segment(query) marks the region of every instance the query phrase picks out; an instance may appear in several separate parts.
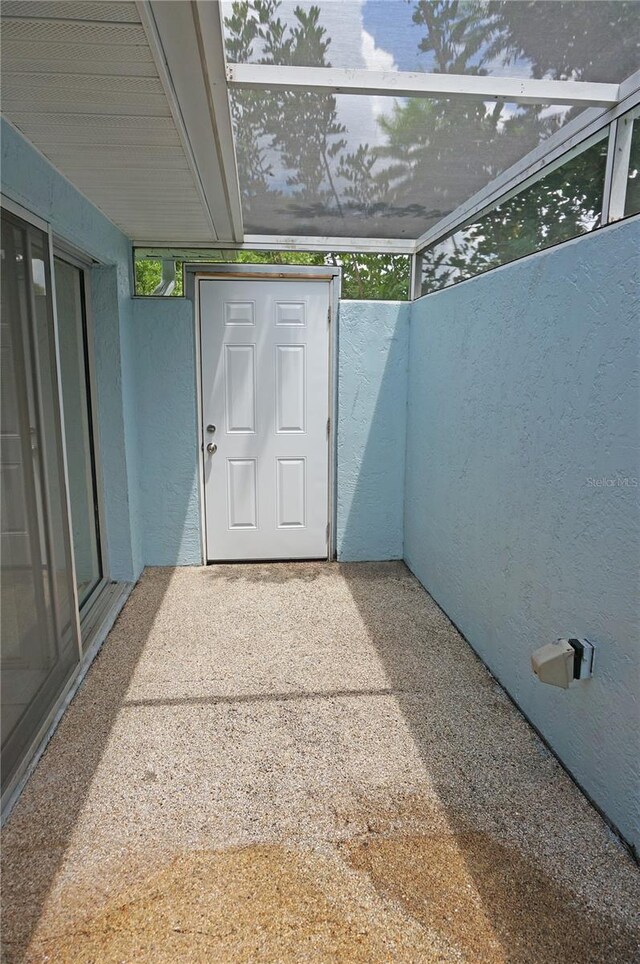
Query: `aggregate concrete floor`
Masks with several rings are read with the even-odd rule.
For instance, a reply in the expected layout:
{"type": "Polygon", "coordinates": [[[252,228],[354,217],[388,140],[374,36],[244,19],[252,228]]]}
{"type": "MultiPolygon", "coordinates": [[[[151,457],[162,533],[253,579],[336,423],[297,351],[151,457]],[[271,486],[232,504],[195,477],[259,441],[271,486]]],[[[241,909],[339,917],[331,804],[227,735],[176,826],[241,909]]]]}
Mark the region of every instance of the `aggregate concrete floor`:
{"type": "Polygon", "coordinates": [[[290,564],[146,570],[7,824],[3,849],[3,934],[6,961],[413,962],[624,962],[638,961],[640,886],[637,868],[448,621],[402,563],[354,565],[290,564]]]}

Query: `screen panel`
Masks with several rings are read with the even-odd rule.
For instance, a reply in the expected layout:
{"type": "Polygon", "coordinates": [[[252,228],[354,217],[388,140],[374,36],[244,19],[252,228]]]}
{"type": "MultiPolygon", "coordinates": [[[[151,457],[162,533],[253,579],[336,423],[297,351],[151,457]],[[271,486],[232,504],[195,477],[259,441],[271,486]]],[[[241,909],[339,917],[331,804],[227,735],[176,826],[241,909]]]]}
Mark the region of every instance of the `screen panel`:
{"type": "Polygon", "coordinates": [[[608,138],[604,130],[591,146],[570,157],[555,169],[537,179],[512,196],[497,204],[478,218],[425,250],[422,255],[421,294],[427,294],[471,278],[499,266],[593,230],[601,225],[608,138]]]}
{"type": "Polygon", "coordinates": [[[265,0],[236,3],[223,0],[226,53],[228,61],[403,71],[420,71],[552,79],[618,83],[638,69],[638,24],[640,5],[636,0],[523,0],[448,2],[417,0],[265,0]]]}
{"type": "MultiPolygon", "coordinates": [[[[416,239],[580,112],[581,108],[547,105],[526,106],[445,98],[400,98],[325,94],[299,90],[234,90],[231,94],[245,229],[250,234],[416,239]]],[[[344,67],[606,82],[619,82],[638,68],[639,2],[578,2],[432,3],[385,0],[262,3],[250,2],[224,4],[227,58],[231,61],[305,66],[344,67]]]]}
{"type": "Polygon", "coordinates": [[[376,98],[351,95],[329,95],[305,92],[234,91],[231,98],[236,122],[237,150],[245,229],[250,234],[415,239],[538,145],[574,115],[572,108],[488,104],[471,99],[429,98],[376,98]]]}

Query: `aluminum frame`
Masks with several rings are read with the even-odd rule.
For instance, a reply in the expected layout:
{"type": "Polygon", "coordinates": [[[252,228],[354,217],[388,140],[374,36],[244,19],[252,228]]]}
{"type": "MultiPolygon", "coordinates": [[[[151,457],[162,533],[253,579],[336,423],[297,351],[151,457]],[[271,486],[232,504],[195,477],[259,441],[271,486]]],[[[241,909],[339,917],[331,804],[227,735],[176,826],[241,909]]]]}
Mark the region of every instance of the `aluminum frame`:
{"type": "Polygon", "coordinates": [[[71,596],[73,607],[72,619],[75,627],[79,657],[82,661],[83,651],[79,599],[78,594],[71,510],[69,476],[62,388],[61,360],[58,324],[53,239],[53,233],[50,224],[47,231],[48,247],[48,255],[51,291],[54,351],[55,359],[56,391],[62,465],[65,524],[65,546],[69,554],[70,564],[70,575],[72,591],[71,596]]]}
{"type": "Polygon", "coordinates": [[[579,148],[591,137],[610,125],[616,119],[640,104],[640,70],[619,87],[626,92],[624,98],[611,110],[593,110],[585,111],[496,178],[485,187],[422,235],[415,243],[415,251],[419,253],[441,240],[491,208],[510,192],[517,193],[524,183],[535,177],[543,176],[550,166],[574,148],[579,148]]]}
{"type": "MultiPolygon", "coordinates": [[[[91,618],[92,611],[99,603],[102,594],[111,583],[109,576],[108,541],[105,510],[104,487],[97,415],[98,405],[96,385],[96,373],[93,319],[91,309],[91,284],[89,272],[94,262],[77,249],[53,234],[53,260],[57,257],[83,272],[85,326],[90,408],[92,444],[96,479],[96,488],[99,534],[100,558],[102,577],[79,609],[82,635],[86,636],[86,628],[91,618]]],[[[58,324],[56,307],[56,329],[58,324]]]]}
{"type": "Polygon", "coordinates": [[[51,224],[2,193],[0,203],[9,213],[42,231],[47,237],[47,258],[51,288],[51,308],[56,398],[60,432],[63,492],[64,536],[70,559],[68,579],[72,604],[71,627],[78,650],[78,662],[26,748],[23,758],[2,794],[0,805],[2,824],[6,820],[60,720],[133,588],[133,584],[110,581],[108,574],[108,545],[98,431],[93,324],[91,309],[89,268],[100,262],[54,232],[51,224]],[[56,255],[84,271],[85,293],[85,310],[90,397],[100,534],[100,548],[103,577],[81,609],[78,604],[69,486],[62,388],[54,261],[56,255]]]}
{"type": "Polygon", "coordinates": [[[640,122],[640,105],[615,119],[611,125],[605,182],[605,190],[602,216],[606,216],[606,223],[611,223],[625,217],[625,207],[631,146],[634,124],[640,122]]]}
{"type": "Polygon", "coordinates": [[[400,97],[436,97],[440,96],[487,101],[502,101],[519,104],[547,104],[577,106],[612,106],[618,102],[620,85],[577,81],[552,80],[424,72],[382,71],[366,69],[272,65],[249,63],[228,63],[226,69],[227,82],[231,89],[298,89],[336,94],[346,94],[400,97]]]}
{"type": "Polygon", "coordinates": [[[230,280],[234,278],[256,280],[303,280],[329,283],[329,436],[327,441],[329,457],[328,494],[328,516],[329,534],[326,557],[331,561],[337,557],[337,470],[338,362],[339,329],[338,308],[340,299],[342,268],[332,266],[315,266],[247,264],[186,263],[184,267],[185,295],[194,304],[195,367],[197,407],[198,480],[201,536],[201,560],[203,565],[207,565],[206,524],[203,458],[205,439],[203,434],[201,356],[201,327],[199,289],[201,280],[230,280]]]}
{"type": "MultiPolygon", "coordinates": [[[[242,242],[220,242],[220,247],[232,250],[324,251],[401,254],[419,257],[424,250],[488,210],[508,195],[516,194],[528,182],[547,173],[555,165],[564,161],[571,150],[578,149],[601,130],[613,124],[622,116],[640,106],[640,70],[619,85],[620,101],[613,107],[605,110],[594,108],[586,110],[496,178],[417,239],[349,238],[267,235],[245,235],[242,242]]],[[[605,185],[605,200],[603,224],[622,216],[609,211],[609,200],[612,182],[626,184],[625,151],[619,150],[616,155],[616,180],[613,179],[613,153],[605,185]]],[[[169,248],[161,243],[135,241],[135,247],[146,249],[147,256],[162,256],[182,246],[176,243],[169,248]]],[[[416,260],[413,275],[412,300],[419,296],[419,287],[416,280],[421,274],[416,260]]],[[[181,247],[193,250],[212,248],[211,244],[185,244],[181,247]]]]}
{"type": "Polygon", "coordinates": [[[261,235],[247,234],[242,242],[187,243],[181,244],[177,241],[170,245],[162,242],[134,241],[133,246],[136,251],[144,251],[144,257],[157,258],[173,257],[180,259],[190,252],[218,250],[225,251],[245,250],[288,251],[354,253],[380,253],[404,255],[412,255],[415,249],[416,240],[398,239],[312,236],[278,235],[261,235]]]}

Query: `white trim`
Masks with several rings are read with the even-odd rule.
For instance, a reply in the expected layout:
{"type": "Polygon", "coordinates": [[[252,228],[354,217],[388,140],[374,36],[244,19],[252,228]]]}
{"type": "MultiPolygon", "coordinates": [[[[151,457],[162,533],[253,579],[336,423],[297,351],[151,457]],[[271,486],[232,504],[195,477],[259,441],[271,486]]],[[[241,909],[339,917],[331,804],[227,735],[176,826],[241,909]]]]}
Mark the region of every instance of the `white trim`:
{"type": "Polygon", "coordinates": [[[320,237],[298,236],[260,235],[245,235],[244,243],[233,247],[252,250],[276,250],[332,252],[378,253],[395,254],[412,254],[415,249],[415,241],[411,239],[398,239],[342,237],[320,237]]]}
{"type": "Polygon", "coordinates": [[[409,302],[413,301],[420,297],[421,284],[422,280],[422,254],[415,252],[411,257],[411,265],[409,289],[409,302]]]}
{"type": "MultiPolygon", "coordinates": [[[[254,276],[259,276],[274,280],[303,280],[330,281],[342,269],[332,265],[320,266],[294,265],[255,264],[247,263],[195,263],[184,263],[185,278],[188,274],[197,277],[226,279],[234,276],[248,278],[254,276]]],[[[185,293],[187,297],[193,297],[190,283],[185,293]]]]}
{"type": "Polygon", "coordinates": [[[629,76],[620,84],[619,91],[619,101],[622,102],[628,97],[636,92],[640,89],[640,69],[629,76]]]}
{"type": "MultiPolygon", "coordinates": [[[[415,250],[420,251],[432,245],[495,204],[509,192],[519,190],[524,182],[545,171],[553,163],[574,148],[584,144],[587,139],[601,131],[622,114],[636,106],[640,101],[640,89],[636,86],[614,109],[605,111],[597,110],[583,111],[580,115],[533,150],[427,231],[415,243],[415,250]]],[[[640,85],[640,72],[633,76],[640,85]]]]}
{"type": "Polygon", "coordinates": [[[196,399],[197,417],[197,444],[198,486],[201,562],[203,566],[207,564],[206,523],[204,460],[203,408],[202,397],[201,350],[200,297],[200,287],[196,276],[187,274],[185,269],[183,276],[183,284],[186,290],[188,278],[194,286],[192,301],[194,308],[195,358],[196,399]]]}
{"type": "Polygon", "coordinates": [[[616,119],[610,123],[608,142],[604,182],[601,218],[601,223],[608,223],[610,208],[611,187],[613,176],[618,120],[616,119]]]}
{"type": "Polygon", "coordinates": [[[222,185],[227,201],[232,227],[232,236],[236,241],[243,238],[243,225],[239,178],[235,145],[235,139],[226,80],[226,56],[224,40],[223,9],[222,3],[213,3],[194,0],[193,12],[199,44],[200,56],[205,77],[218,160],[223,175],[222,185]]]}
{"type": "Polygon", "coordinates": [[[579,106],[614,106],[619,100],[619,84],[611,84],[515,78],[511,77],[442,74],[425,72],[380,71],[364,69],[290,66],[239,63],[227,64],[227,77],[230,88],[258,89],[301,89],[332,93],[402,97],[426,97],[443,96],[486,101],[497,100],[519,104],[545,104],[579,106]]]}
{"type": "Polygon", "coordinates": [[[411,255],[415,249],[415,241],[410,239],[359,238],[268,235],[253,235],[245,235],[244,242],[220,241],[213,243],[195,243],[175,241],[171,243],[154,241],[132,241],[133,246],[136,252],[144,250],[144,257],[154,258],[171,257],[188,260],[190,252],[218,250],[223,251],[248,250],[283,251],[303,251],[323,253],[379,253],[405,255],[411,255]]]}
{"type": "Polygon", "coordinates": [[[216,4],[212,10],[190,3],[162,2],[158,0],[136,0],[136,5],[185,150],[189,159],[205,210],[210,221],[213,243],[223,236],[238,240],[242,239],[242,227],[239,186],[233,141],[223,145],[224,138],[232,136],[230,108],[225,86],[224,100],[221,95],[224,73],[222,26],[216,4]],[[223,58],[218,62],[214,61],[218,53],[223,58]]]}
{"type": "Polygon", "coordinates": [[[329,352],[329,387],[330,421],[329,444],[329,499],[328,514],[330,530],[329,537],[329,562],[337,559],[338,453],[339,391],[339,310],[342,281],[342,269],[338,268],[330,286],[330,311],[329,352]]]}

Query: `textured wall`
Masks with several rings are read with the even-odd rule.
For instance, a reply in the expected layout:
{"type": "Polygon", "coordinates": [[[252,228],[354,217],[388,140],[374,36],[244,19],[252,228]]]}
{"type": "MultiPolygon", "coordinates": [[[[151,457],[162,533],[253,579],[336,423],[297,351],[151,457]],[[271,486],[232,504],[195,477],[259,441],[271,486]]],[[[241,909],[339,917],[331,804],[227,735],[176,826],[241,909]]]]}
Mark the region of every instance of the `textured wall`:
{"type": "Polygon", "coordinates": [[[115,579],[134,580],[142,567],[136,503],[138,489],[135,410],[132,404],[130,246],[129,240],[39,154],[13,127],[2,120],[2,190],[10,198],[51,224],[56,235],[72,243],[105,265],[91,271],[92,309],[95,336],[96,384],[98,400],[98,425],[101,449],[110,576],[115,579]]]}
{"type": "Polygon", "coordinates": [[[143,553],[146,565],[179,565],[200,564],[201,560],[197,463],[198,453],[193,305],[192,301],[176,298],[134,299],[136,405],[138,414],[138,440],[140,464],[140,489],[143,553]]]}
{"type": "Polygon", "coordinates": [[[403,506],[409,319],[410,307],[409,303],[344,301],[340,303],[338,384],[339,390],[337,476],[337,542],[339,559],[346,561],[381,560],[403,558],[403,506]]]}
{"type": "Polygon", "coordinates": [[[639,844],[640,760],[638,579],[640,542],[638,501],[638,325],[640,306],[637,284],[640,224],[636,218],[415,302],[411,318],[404,555],[409,565],[558,753],[580,783],[627,838],[639,844]],[[566,692],[537,682],[529,667],[530,650],[559,636],[584,635],[597,645],[595,677],[566,692]]]}

